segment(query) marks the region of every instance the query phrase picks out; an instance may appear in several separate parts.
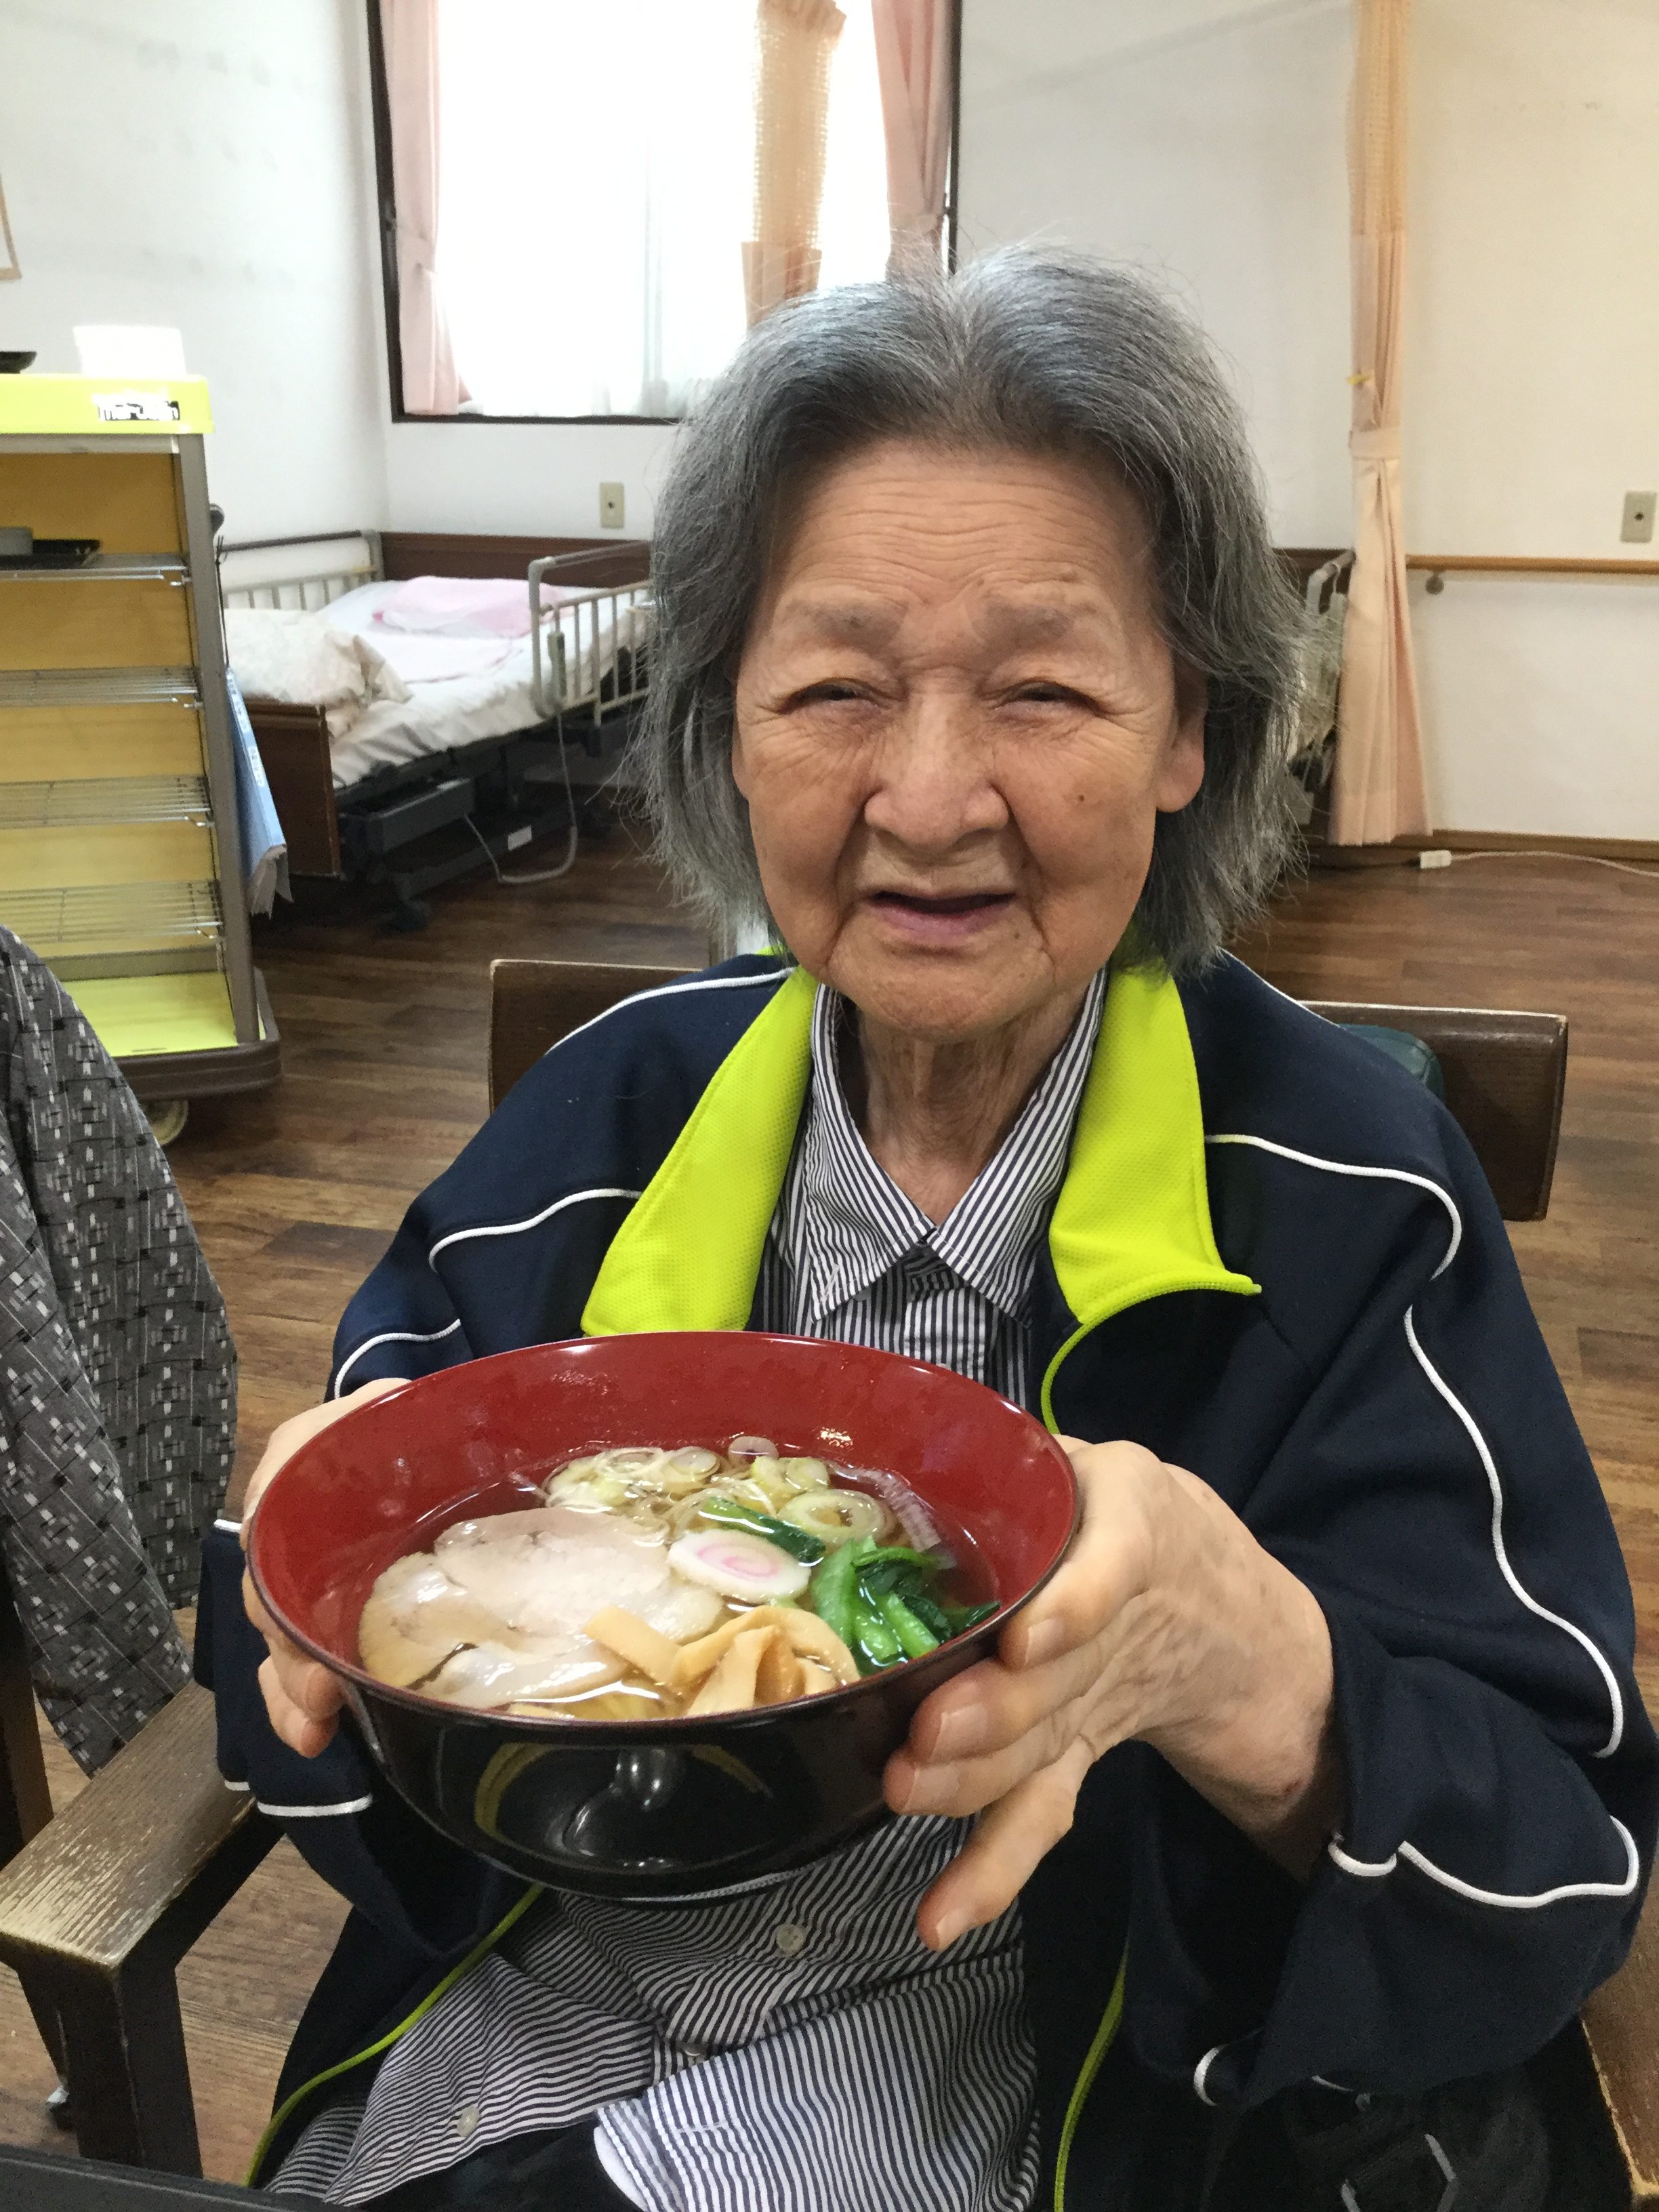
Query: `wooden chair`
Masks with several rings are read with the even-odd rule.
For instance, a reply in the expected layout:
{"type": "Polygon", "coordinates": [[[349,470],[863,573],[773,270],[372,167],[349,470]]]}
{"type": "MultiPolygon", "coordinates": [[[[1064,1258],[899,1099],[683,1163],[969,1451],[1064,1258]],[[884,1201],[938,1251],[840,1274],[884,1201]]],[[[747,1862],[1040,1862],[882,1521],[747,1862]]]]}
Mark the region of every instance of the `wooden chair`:
{"type": "Polygon", "coordinates": [[[489,1048],[489,1097],[492,1112],[524,1073],[556,1042],[627,997],[667,984],[692,971],[685,969],[504,958],[492,962],[489,1048]]]}
{"type": "MultiPolygon", "coordinates": [[[[71,2106],[83,2155],[194,2174],[200,2167],[173,1974],[177,1961],[275,1842],[277,1830],[221,1784],[214,1764],[211,1699],[188,1686],[56,1818],[42,1826],[47,1798],[21,1646],[9,1607],[0,1599],[0,1851],[17,1853],[0,1871],[0,1959],[21,1972],[41,2014],[62,2022],[71,2106]]],[[[1410,1030],[1431,1045],[1441,1060],[1448,1097],[1510,1218],[1537,1218],[1547,1202],[1560,1104],[1567,1029],[1556,1016],[1321,1004],[1328,1018],[1410,1030]]],[[[1587,2006],[1582,2029],[1552,2053],[1552,2075],[1575,2104],[1575,2123],[1623,2165],[1622,2203],[1659,2207],[1659,2066],[1653,2024],[1659,2017],[1659,1903],[1648,1911],[1627,1965],[1587,2006]]],[[[492,1107],[549,1047],[623,997],[676,978],[683,969],[501,960],[492,968],[489,1090],[492,1107]]]]}
{"type": "Polygon", "coordinates": [[[1414,1034],[1437,1054],[1444,1080],[1446,1104],[1471,1143],[1505,1219],[1528,1221],[1542,1218],[1547,1212],[1555,1161],[1566,1069],[1568,1032],[1565,1017],[1544,1013],[1310,1001],[1310,1009],[1336,1024],[1385,1026],[1414,1034]]]}

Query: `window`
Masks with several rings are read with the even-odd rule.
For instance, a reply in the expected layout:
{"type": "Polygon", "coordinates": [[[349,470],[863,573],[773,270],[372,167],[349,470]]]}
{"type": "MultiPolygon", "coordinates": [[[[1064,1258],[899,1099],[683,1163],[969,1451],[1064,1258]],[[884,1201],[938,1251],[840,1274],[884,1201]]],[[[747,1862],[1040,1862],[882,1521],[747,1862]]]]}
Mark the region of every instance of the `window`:
{"type": "MultiPolygon", "coordinates": [[[[440,185],[434,272],[467,415],[676,417],[728,362],[745,329],[743,246],[753,224],[756,0],[434,0],[440,185]]],[[[825,183],[820,222],[821,286],[879,277],[890,251],[886,156],[871,0],[838,0],[847,20],[831,62],[825,183]]]]}

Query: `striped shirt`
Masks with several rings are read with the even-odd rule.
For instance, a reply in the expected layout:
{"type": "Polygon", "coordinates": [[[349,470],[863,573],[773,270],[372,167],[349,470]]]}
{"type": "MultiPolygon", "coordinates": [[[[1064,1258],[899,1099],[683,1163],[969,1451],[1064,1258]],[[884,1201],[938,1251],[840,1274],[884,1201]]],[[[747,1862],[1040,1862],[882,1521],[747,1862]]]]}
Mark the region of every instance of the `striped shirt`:
{"type": "Polygon", "coordinates": [[[762,1323],[798,1334],[854,1342],[933,1361],[988,1383],[1020,1403],[1027,1397],[1031,1290],[1044,1231],[1061,1182],[1107,988],[1103,970],[1092,982],[1076,1020],[1002,1145],[944,1223],[934,1224],[878,1165],[858,1128],[840,1078],[839,1058],[850,1012],[836,994],[820,988],[813,1006],[811,1100],[776,1212],[763,1266],[758,1306],[762,1323]]]}
{"type": "MultiPolygon", "coordinates": [[[[270,2187],[353,2206],[516,2136],[593,2118],[606,2171],[647,2212],[841,2212],[879,2197],[914,2212],[1028,2212],[1036,2185],[1033,2051],[1025,2016],[1018,1908],[934,1955],[921,1947],[914,1923],[919,1897],[964,1842],[970,1823],[923,1817],[885,1822],[840,1852],[795,1872],[681,1899],[634,1903],[548,1893],[386,2055],[368,2089],[341,2097],[312,2119],[270,2187]]],[[[934,1224],[888,1178],[866,1148],[845,1097],[837,1062],[848,1011],[823,988],[814,1003],[810,1101],[763,1256],[757,1306],[760,1325],[931,1358],[1022,1399],[1029,1382],[1029,1304],[1042,1237],[1061,1180],[1104,1000],[1103,975],[994,1157],[944,1223],[934,1224]]]]}

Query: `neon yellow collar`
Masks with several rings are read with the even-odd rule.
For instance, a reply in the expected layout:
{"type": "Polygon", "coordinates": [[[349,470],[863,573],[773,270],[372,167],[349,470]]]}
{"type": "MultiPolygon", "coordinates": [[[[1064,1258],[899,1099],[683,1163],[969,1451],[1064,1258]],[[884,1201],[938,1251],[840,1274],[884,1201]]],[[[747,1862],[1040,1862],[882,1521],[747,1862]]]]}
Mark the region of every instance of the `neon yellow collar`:
{"type": "Polygon", "coordinates": [[[1135,967],[1114,974],[1074,1133],[1071,1158],[1049,1228],[1050,1253],[1059,1286],[1078,1325],[1050,1361],[1042,1388],[1042,1418],[1053,1427],[1052,1388],[1061,1363],[1081,1339],[1103,1322],[1133,1305],[1176,1291],[1208,1290],[1255,1295],[1258,1285],[1224,1267],[1216,1246],[1209,1209],[1200,1099],[1190,1040],[1178,990],[1164,971],[1135,967]]]}
{"type": "MultiPolygon", "coordinates": [[[[1051,1419],[1050,1389],[1061,1360],[1087,1331],[1127,1307],[1172,1291],[1200,1289],[1254,1293],[1258,1286],[1224,1266],[1216,1247],[1208,1207],[1203,1131],[1195,1067],[1178,991],[1162,972],[1129,968],[1113,975],[1049,1240],[1056,1280],[1078,1326],[1051,1364],[1043,1388],[1043,1415],[1051,1419]]],[[[581,1326],[592,1336],[659,1330],[743,1329],[750,1317],[766,1237],[793,1150],[808,1080],[814,980],[794,969],[717,1070],[672,1151],[612,1241],[590,1295],[581,1326]]]]}
{"type": "Polygon", "coordinates": [[[811,1066],[811,1023],[816,982],[805,970],[793,969],[717,1070],[667,1157],[611,1243],[582,1316],[583,1333],[591,1335],[675,1330],[741,1330],[750,1316],[765,1241],[795,1141],[811,1066]]]}

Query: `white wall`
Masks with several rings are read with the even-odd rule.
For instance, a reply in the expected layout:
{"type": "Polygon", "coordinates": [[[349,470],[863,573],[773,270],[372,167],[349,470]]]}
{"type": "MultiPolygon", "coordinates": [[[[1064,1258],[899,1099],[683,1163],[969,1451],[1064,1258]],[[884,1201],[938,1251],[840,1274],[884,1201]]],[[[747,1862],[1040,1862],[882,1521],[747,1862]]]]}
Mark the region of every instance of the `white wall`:
{"type": "MultiPolygon", "coordinates": [[[[1659,3],[1635,0],[1417,0],[1414,15],[1406,418],[1407,536],[1414,550],[1620,556],[1659,552],[1618,544],[1622,493],[1659,483],[1659,3]]],[[[1343,0],[965,0],[961,173],[964,244],[1050,234],[1146,264],[1189,301],[1231,361],[1267,472],[1281,543],[1336,543],[1348,537],[1348,309],[1344,122],[1350,27],[1343,0]]],[[[1442,828],[1632,838],[1659,838],[1659,584],[1452,580],[1439,597],[1413,592],[1434,822],[1442,828]]]]}
{"type": "Polygon", "coordinates": [[[362,143],[367,107],[360,0],[0,0],[0,163],[24,277],[0,285],[0,345],[35,347],[40,370],[76,371],[71,326],[79,323],[163,324],[182,329],[188,367],[208,379],[217,428],[208,446],[210,482],[235,538],[377,522],[385,504],[384,386],[375,291],[368,280],[371,220],[362,143]]]}
{"type": "Polygon", "coordinates": [[[618,536],[649,537],[653,526],[653,500],[674,434],[672,426],[622,424],[472,422],[386,424],[387,526],[392,529],[587,536],[601,535],[598,489],[601,482],[621,482],[624,488],[624,525],[618,536]]]}
{"type": "MultiPolygon", "coordinates": [[[[1418,0],[1414,38],[1405,457],[1410,544],[1422,551],[1654,558],[1659,545],[1620,545],[1623,494],[1659,483],[1659,5],[1648,0],[1418,0]]],[[[1450,578],[1441,596],[1412,595],[1435,821],[1449,828],[1659,839],[1659,581],[1450,578]]]]}
{"type": "Polygon", "coordinates": [[[1011,240],[1055,239],[1142,264],[1192,307],[1229,360],[1266,471],[1280,543],[1344,544],[1349,536],[1347,240],[1343,106],[1350,69],[1348,0],[963,0],[960,240],[964,252],[1011,240]]]}

